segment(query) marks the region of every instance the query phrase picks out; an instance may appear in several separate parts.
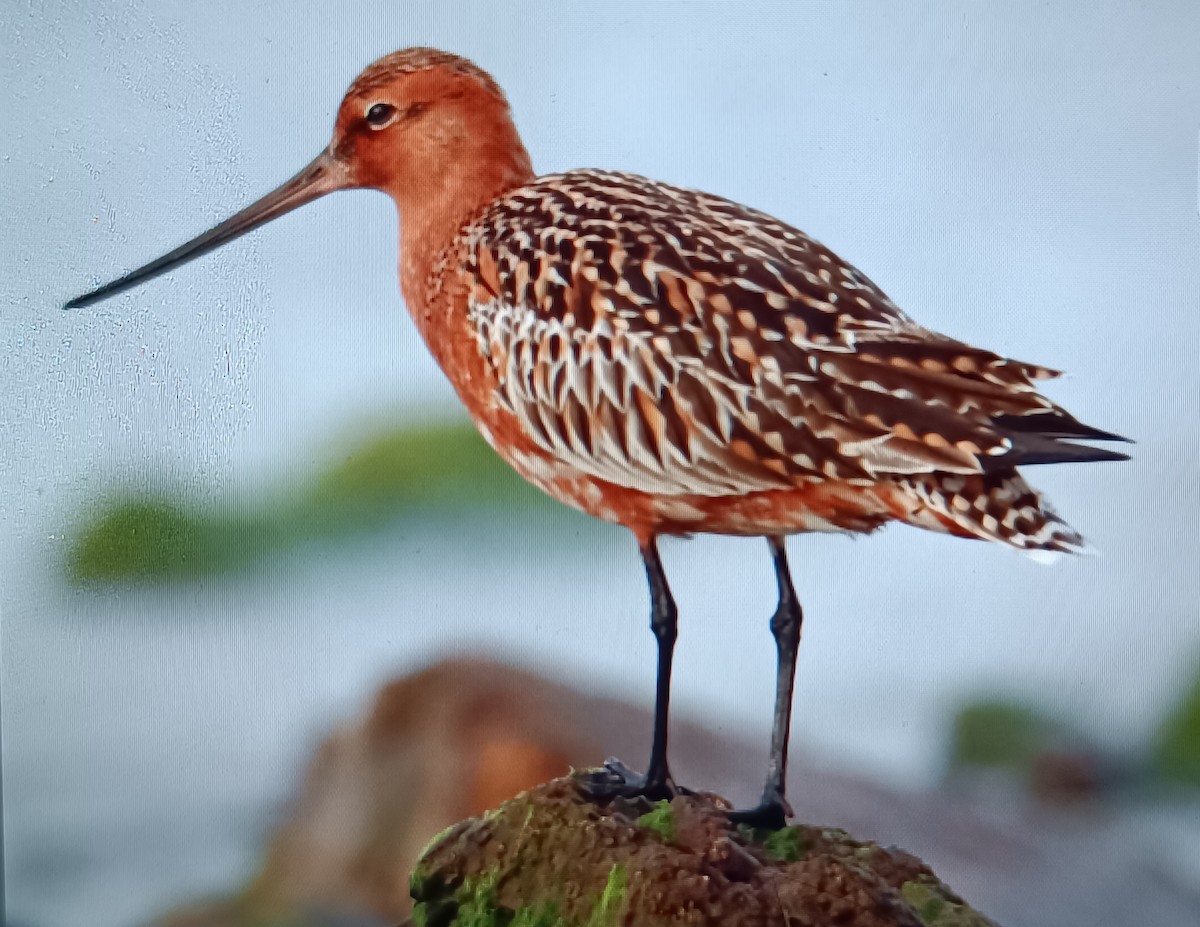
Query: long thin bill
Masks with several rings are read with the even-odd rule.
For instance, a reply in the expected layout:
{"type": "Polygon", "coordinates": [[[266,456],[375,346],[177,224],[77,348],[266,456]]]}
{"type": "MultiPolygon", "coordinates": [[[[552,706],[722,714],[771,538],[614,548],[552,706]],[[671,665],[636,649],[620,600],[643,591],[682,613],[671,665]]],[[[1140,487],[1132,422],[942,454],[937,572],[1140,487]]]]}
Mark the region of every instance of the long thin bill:
{"type": "Polygon", "coordinates": [[[64,309],[84,307],[136,286],[213,250],[280,216],[324,195],[353,185],[345,165],[326,151],[284,184],[209,231],[153,261],[89,293],[80,296],[66,303],[64,309]]]}

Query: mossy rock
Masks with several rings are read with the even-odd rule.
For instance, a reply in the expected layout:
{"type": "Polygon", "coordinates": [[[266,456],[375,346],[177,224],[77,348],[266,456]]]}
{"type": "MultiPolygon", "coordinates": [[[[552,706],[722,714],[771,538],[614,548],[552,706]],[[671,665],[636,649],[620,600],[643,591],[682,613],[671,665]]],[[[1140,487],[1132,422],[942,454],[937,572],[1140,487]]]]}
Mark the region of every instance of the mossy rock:
{"type": "Polygon", "coordinates": [[[424,852],[410,882],[415,907],[410,923],[416,927],[655,927],[670,925],[701,924],[809,927],[840,924],[862,927],[994,927],[993,922],[973,910],[917,858],[901,850],[858,841],[839,829],[800,825],[766,833],[730,824],[722,799],[701,794],[676,797],[668,804],[618,800],[603,805],[587,798],[586,785],[593,773],[584,772],[550,782],[511,800],[482,817],[467,820],[438,835],[424,852]]]}

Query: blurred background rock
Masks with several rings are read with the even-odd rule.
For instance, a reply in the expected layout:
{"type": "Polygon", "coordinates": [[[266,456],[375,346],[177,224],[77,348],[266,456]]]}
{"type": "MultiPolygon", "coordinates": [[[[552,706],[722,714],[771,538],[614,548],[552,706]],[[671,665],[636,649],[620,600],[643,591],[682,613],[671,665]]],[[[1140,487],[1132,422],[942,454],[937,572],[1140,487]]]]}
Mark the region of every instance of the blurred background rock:
{"type": "MultiPolygon", "coordinates": [[[[408,874],[430,838],[451,824],[495,807],[508,797],[608,755],[641,756],[650,724],[649,711],[578,691],[486,660],[460,659],[443,662],[386,686],[362,719],[342,726],[318,749],[305,774],[303,788],[268,841],[264,857],[236,894],[177,907],[159,920],[174,927],[223,925],[396,923],[409,913],[408,874]]],[[[1194,796],[1154,794],[1159,782],[1138,781],[1152,793],[1116,802],[1094,779],[1059,773],[1053,784],[1020,775],[973,788],[897,792],[843,773],[802,765],[792,773],[797,820],[845,828],[861,839],[879,839],[943,863],[941,877],[977,908],[1008,924],[1045,925],[1099,923],[1180,924],[1194,915],[1200,872],[1185,833],[1162,833],[1156,846],[1138,845],[1140,820],[1178,812],[1195,827],[1200,819],[1194,796]]],[[[974,725],[986,714],[1011,716],[996,723],[995,752],[973,755],[989,738],[959,730],[954,767],[1036,767],[1069,755],[1087,768],[1099,759],[1074,751],[1042,721],[1010,708],[983,705],[963,711],[974,725]],[[1025,739],[1038,745],[1024,754],[1011,745],[1025,739]]],[[[721,793],[740,793],[759,776],[760,750],[737,738],[715,734],[694,722],[673,728],[674,763],[679,780],[721,793]]]]}
{"type": "MultiPolygon", "coordinates": [[[[896,528],[869,539],[798,538],[790,549],[807,616],[796,697],[797,813],[915,851],[990,914],[1007,924],[1186,923],[1200,910],[1197,732],[1200,641],[1195,555],[1200,246],[1196,177],[1200,10],[1109,2],[1082,16],[1063,6],[702,4],[454,4],[189,4],[125,1],[86,8],[59,2],[5,4],[0,209],[11,232],[0,251],[0,701],[7,916],[28,927],[141,924],[194,899],[240,897],[245,915],[272,908],[372,919],[394,917],[405,902],[394,871],[439,825],[558,763],[643,762],[654,659],[641,569],[629,537],[546,502],[503,469],[470,429],[414,333],[397,294],[395,213],[381,196],[334,196],[140,291],[84,313],[61,313],[62,301],[213,223],[293,172],[323,146],[342,90],[367,60],[421,41],[474,56],[504,84],[539,170],[590,165],[632,170],[728,195],[800,225],[858,264],[925,325],[1068,373],[1051,395],[1097,423],[1138,439],[1134,462],[1114,468],[1037,468],[1030,477],[1103,553],[1045,568],[1004,551],[896,528]],[[462,652],[515,668],[462,666],[395,683],[462,652]],[[417,781],[423,818],[386,784],[417,781]],[[458,730],[480,699],[502,706],[458,730]]],[[[760,542],[706,538],[663,546],[682,616],[675,685],[682,776],[745,804],[755,799],[766,749],[773,668],[771,567],[760,542]]]]}

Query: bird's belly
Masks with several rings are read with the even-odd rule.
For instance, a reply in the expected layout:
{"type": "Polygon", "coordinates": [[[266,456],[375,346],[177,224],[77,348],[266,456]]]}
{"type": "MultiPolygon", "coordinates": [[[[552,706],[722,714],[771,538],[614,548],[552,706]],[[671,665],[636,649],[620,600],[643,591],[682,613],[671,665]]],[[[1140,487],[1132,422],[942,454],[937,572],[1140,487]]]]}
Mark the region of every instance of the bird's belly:
{"type": "MultiPolygon", "coordinates": [[[[485,440],[523,478],[558,501],[594,517],[630,528],[641,541],[660,534],[710,533],[741,536],[783,535],[806,532],[868,532],[901,515],[893,488],[885,484],[858,485],[847,480],[813,478],[785,488],[721,495],[664,491],[661,487],[639,486],[636,472],[628,472],[629,480],[605,480],[579,462],[553,453],[535,442],[519,419],[496,399],[496,375],[472,349],[457,357],[445,357],[438,351],[451,341],[426,335],[427,340],[485,440]]],[[[669,481],[684,488],[691,482],[684,473],[669,481]]]]}
{"type": "Polygon", "coordinates": [[[894,502],[879,485],[859,485],[847,481],[815,479],[786,489],[727,495],[669,494],[611,483],[554,456],[529,442],[505,440],[483,421],[476,420],[481,433],[502,458],[526,480],[560,502],[599,519],[628,527],[641,539],[663,534],[711,533],[740,536],[784,535],[807,532],[869,532],[898,516],[894,502]]]}
{"type": "Polygon", "coordinates": [[[870,532],[895,516],[873,487],[854,486],[844,481],[814,480],[791,489],[757,492],[731,496],[656,497],[650,500],[650,510],[657,519],[657,532],[675,534],[701,532],[741,536],[782,535],[811,532],[870,532]]]}

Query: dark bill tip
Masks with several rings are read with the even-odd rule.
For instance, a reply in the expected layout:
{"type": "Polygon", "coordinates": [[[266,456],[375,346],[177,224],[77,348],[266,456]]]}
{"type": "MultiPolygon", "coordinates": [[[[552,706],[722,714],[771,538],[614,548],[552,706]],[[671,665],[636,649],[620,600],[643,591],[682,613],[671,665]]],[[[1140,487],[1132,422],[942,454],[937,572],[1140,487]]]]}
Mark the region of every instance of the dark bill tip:
{"type": "Polygon", "coordinates": [[[325,151],[291,179],[214,228],[157,259],[115,280],[65,303],[64,310],[86,307],[152,279],[213,250],[276,218],[328,193],[354,185],[345,165],[325,151]]]}

